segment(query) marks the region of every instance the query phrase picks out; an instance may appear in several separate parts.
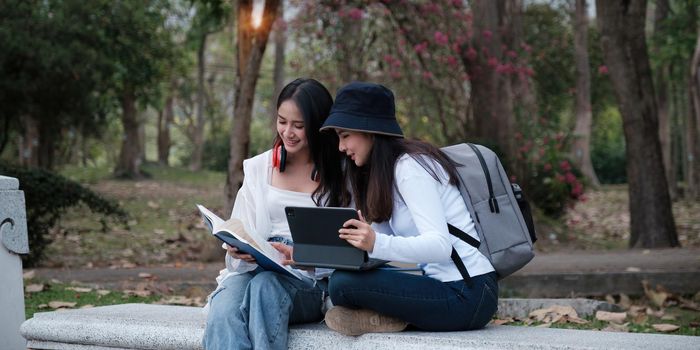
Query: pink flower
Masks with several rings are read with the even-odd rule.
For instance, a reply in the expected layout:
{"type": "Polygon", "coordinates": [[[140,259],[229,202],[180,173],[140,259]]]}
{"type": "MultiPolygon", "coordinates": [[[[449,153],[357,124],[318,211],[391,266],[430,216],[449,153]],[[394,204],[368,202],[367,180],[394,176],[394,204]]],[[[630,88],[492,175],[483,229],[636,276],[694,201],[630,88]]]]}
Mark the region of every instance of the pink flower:
{"type": "Polygon", "coordinates": [[[401,74],[399,71],[392,70],[390,73],[390,75],[393,79],[397,79],[401,78],[402,75],[401,74]]]}
{"type": "Polygon", "coordinates": [[[540,157],[544,156],[545,152],[545,148],[543,147],[539,147],[538,152],[538,153],[540,157]]]}
{"type": "Polygon", "coordinates": [[[570,184],[574,184],[577,180],[576,176],[571,172],[569,171],[570,172],[566,172],[565,177],[565,181],[570,184]]]}
{"type": "Polygon", "coordinates": [[[482,33],[482,37],[486,40],[488,41],[492,39],[493,33],[489,30],[484,30],[482,33]]]}
{"type": "Polygon", "coordinates": [[[457,64],[457,60],[454,56],[450,55],[449,54],[446,58],[446,61],[450,66],[455,67],[457,64]]]}
{"type": "Polygon", "coordinates": [[[512,58],[516,58],[517,57],[517,53],[516,52],[512,50],[508,50],[506,54],[508,56],[512,58]]]}
{"type": "Polygon", "coordinates": [[[560,162],[560,169],[565,172],[569,172],[571,170],[571,166],[569,162],[566,160],[560,162]]]}
{"type": "Polygon", "coordinates": [[[551,171],[552,169],[552,165],[549,163],[545,163],[543,167],[543,170],[547,172],[551,171]]]}
{"type": "Polygon", "coordinates": [[[603,65],[602,65],[598,67],[598,72],[600,75],[604,75],[608,74],[609,70],[607,66],[603,65]]]}
{"type": "Polygon", "coordinates": [[[436,31],[434,34],[434,39],[436,43],[440,45],[444,45],[448,44],[449,40],[447,35],[439,31],[436,31]]]}
{"type": "Polygon", "coordinates": [[[574,198],[578,198],[582,196],[583,192],[583,187],[581,183],[580,182],[575,182],[571,191],[571,196],[574,198]]]}
{"type": "Polygon", "coordinates": [[[420,44],[418,44],[414,46],[414,51],[415,49],[416,53],[420,54],[426,51],[428,44],[428,43],[424,41],[420,44]]]}
{"type": "Polygon", "coordinates": [[[422,75],[424,79],[429,79],[433,77],[432,73],[428,71],[424,71],[422,74],[422,75]]]}
{"type": "Polygon", "coordinates": [[[363,11],[360,9],[358,8],[354,8],[349,11],[348,12],[348,17],[354,20],[358,20],[362,19],[363,15],[363,11]]]}
{"type": "Polygon", "coordinates": [[[511,183],[515,183],[517,180],[516,176],[512,175],[511,177],[510,175],[510,181],[511,183]]]}
{"type": "Polygon", "coordinates": [[[531,46],[527,45],[529,44],[523,43],[522,42],[521,47],[525,52],[526,52],[530,53],[532,50],[531,46]]]}
{"type": "Polygon", "coordinates": [[[495,57],[492,57],[488,59],[487,63],[490,67],[494,68],[498,66],[499,62],[498,61],[495,57]]]}
{"type": "Polygon", "coordinates": [[[466,53],[466,58],[467,56],[468,60],[473,61],[475,60],[477,56],[477,52],[473,47],[469,47],[466,53]]]}

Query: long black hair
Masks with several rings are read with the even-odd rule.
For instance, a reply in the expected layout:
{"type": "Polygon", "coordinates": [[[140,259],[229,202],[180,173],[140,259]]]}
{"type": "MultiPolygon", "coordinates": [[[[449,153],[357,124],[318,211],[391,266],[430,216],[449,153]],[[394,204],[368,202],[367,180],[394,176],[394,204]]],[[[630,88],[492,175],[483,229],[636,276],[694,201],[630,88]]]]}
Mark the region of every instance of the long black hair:
{"type": "MultiPolygon", "coordinates": [[[[292,100],[300,111],[304,122],[304,127],[311,157],[320,180],[319,185],[312,195],[314,203],[318,206],[347,206],[350,202],[350,196],[345,186],[345,180],[342,168],[342,156],[338,151],[338,136],[334,133],[323,133],[318,131],[328,117],[333,101],[332,96],[320,82],[309,78],[299,78],[284,86],[277,100],[277,110],[284,101],[292,100]]],[[[281,141],[279,134],[276,134],[274,143],[281,141]]]]}
{"type": "Polygon", "coordinates": [[[354,162],[348,162],[347,170],[356,206],[363,214],[366,219],[371,222],[380,222],[388,220],[392,216],[394,201],[395,175],[395,168],[397,160],[404,154],[408,154],[412,157],[437,181],[442,182],[435,168],[436,164],[444,168],[449,178],[449,184],[458,186],[459,182],[456,168],[457,164],[450,160],[443,152],[433,145],[423,141],[411,140],[378,134],[370,134],[373,138],[373,144],[368,161],[361,167],[356,166],[354,162]],[[434,162],[427,160],[431,158],[434,162]]]}

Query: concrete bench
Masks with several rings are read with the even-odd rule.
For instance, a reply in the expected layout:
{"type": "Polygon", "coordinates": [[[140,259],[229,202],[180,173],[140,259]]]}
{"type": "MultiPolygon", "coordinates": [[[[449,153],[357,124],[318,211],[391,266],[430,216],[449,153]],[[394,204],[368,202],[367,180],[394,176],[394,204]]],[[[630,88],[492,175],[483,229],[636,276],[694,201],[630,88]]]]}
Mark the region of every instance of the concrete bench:
{"type": "MultiPolygon", "coordinates": [[[[27,347],[31,349],[65,349],[98,350],[135,349],[201,349],[201,340],[205,325],[205,318],[200,308],[175,306],[136,304],[124,304],[94,308],[38,313],[21,325],[21,333],[28,341],[27,347]]],[[[289,348],[318,350],[331,349],[480,349],[502,349],[506,348],[541,349],[700,349],[700,337],[650,334],[640,334],[491,325],[479,331],[434,333],[408,331],[399,333],[377,334],[368,334],[358,337],[344,336],[330,330],[324,324],[309,324],[291,327],[289,348]]]]}

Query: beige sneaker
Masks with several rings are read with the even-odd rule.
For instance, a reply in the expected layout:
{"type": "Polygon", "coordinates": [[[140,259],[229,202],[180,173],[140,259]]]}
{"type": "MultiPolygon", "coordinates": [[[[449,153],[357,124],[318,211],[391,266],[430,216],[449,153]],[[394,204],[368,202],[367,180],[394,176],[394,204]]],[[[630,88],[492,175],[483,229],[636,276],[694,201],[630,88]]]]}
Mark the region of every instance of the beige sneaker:
{"type": "Polygon", "coordinates": [[[407,327],[408,323],[396,318],[383,315],[371,310],[362,309],[356,310],[340,306],[334,306],[325,314],[325,321],[328,327],[342,334],[355,336],[367,333],[399,332],[403,330],[407,327]]]}

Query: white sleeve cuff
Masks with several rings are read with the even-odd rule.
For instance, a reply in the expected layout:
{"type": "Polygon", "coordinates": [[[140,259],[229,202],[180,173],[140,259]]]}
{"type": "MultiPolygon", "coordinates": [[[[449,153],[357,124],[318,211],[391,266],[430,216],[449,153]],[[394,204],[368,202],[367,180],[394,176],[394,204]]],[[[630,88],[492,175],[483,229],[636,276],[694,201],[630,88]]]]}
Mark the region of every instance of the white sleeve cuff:
{"type": "Polygon", "coordinates": [[[374,247],[371,253],[368,253],[368,257],[372,258],[385,260],[389,260],[387,254],[389,250],[390,241],[391,237],[388,235],[379,232],[375,232],[375,238],[374,247]]]}

